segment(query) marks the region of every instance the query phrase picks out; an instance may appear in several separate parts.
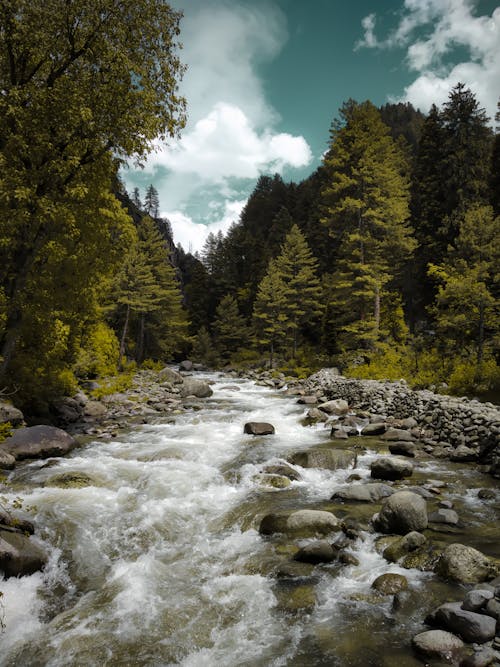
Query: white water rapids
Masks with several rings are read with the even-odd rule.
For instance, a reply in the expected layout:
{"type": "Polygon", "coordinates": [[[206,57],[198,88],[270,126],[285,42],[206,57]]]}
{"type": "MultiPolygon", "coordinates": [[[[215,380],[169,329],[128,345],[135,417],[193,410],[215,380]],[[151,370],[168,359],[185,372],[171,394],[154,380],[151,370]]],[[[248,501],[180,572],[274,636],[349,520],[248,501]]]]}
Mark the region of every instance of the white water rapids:
{"type": "MultiPolygon", "coordinates": [[[[0,637],[0,666],[150,666],[219,667],[299,665],[414,665],[406,645],[394,663],[372,659],[368,648],[360,655],[352,646],[364,641],[362,632],[392,634],[390,603],[377,605],[352,602],[352,594],[368,594],[374,577],[383,572],[404,572],[417,596],[430,575],[389,564],[373,549],[373,535],[352,547],[360,566],[346,566],[334,577],[321,567],[316,586],[317,605],[311,613],[288,614],[279,606],[275,579],[260,566],[275,553],[270,542],[256,531],[261,516],[278,505],[301,509],[328,500],[334,488],[354,472],[367,478],[372,452],[359,457],[357,471],[300,470],[303,478],[284,491],[265,491],[254,480],[263,465],[329,439],[323,426],[306,428],[299,424],[305,409],[292,398],[247,381],[212,375],[214,396],[201,402],[202,409],[177,415],[174,422],[141,426],[108,442],[93,441],[64,458],[23,464],[13,475],[7,501],[18,497],[33,509],[38,538],[51,556],[44,572],[0,582],[6,629],[0,637]],[[71,471],[85,472],[95,480],[95,486],[64,490],[43,485],[53,475],[71,471]],[[269,421],[276,427],[276,436],[256,438],[242,433],[246,421],[269,421]],[[225,387],[237,385],[240,391],[225,387]]],[[[398,621],[398,625],[421,623],[421,614],[398,621]]],[[[409,642],[412,630],[403,627],[401,642],[409,642]]]]}

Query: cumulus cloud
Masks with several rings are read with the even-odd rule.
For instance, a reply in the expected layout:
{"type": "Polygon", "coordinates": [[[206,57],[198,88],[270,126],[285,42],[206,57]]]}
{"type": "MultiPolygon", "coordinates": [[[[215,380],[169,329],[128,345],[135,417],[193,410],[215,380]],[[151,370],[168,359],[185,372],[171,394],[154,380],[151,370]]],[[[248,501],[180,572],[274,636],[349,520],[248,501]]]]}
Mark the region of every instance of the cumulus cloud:
{"type": "Polygon", "coordinates": [[[131,172],[124,175],[127,184],[133,185],[153,182],[159,193],[162,206],[173,224],[175,238],[186,248],[198,248],[200,237],[206,238],[197,221],[209,225],[211,231],[226,228],[232,205],[239,207],[243,197],[247,196],[261,173],[282,172],[287,167],[297,168],[307,166],[312,161],[312,153],[305,139],[279,130],[280,116],[266,98],[263,83],[259,75],[259,65],[276,57],[288,38],[286,19],[282,11],[273,3],[249,4],[235,0],[210,0],[182,0],[184,15],[181,28],[183,46],[182,59],[189,66],[180,88],[188,103],[188,122],[180,140],[156,144],[155,149],[144,164],[140,177],[131,172]],[[215,200],[218,207],[219,221],[214,222],[214,208],[209,204],[215,200]],[[204,212],[199,204],[204,198],[207,203],[204,212]],[[242,195],[242,178],[247,183],[242,195]]]}
{"type": "Polygon", "coordinates": [[[171,222],[174,240],[176,244],[181,244],[185,251],[194,253],[202,249],[207,237],[211,232],[215,234],[221,231],[225,234],[233,223],[238,221],[240,215],[246,203],[246,200],[235,200],[231,201],[225,201],[222,205],[217,202],[212,202],[210,208],[222,209],[220,218],[207,224],[197,223],[187,214],[179,210],[162,213],[162,216],[166,217],[171,222]]]}
{"type": "Polygon", "coordinates": [[[445,101],[450,90],[459,81],[470,87],[492,118],[495,114],[500,76],[500,8],[496,8],[491,15],[476,15],[475,10],[477,4],[471,0],[405,0],[403,14],[397,27],[383,40],[379,40],[374,33],[376,16],[372,14],[363,19],[364,37],[357,46],[385,48],[401,47],[406,49],[406,63],[409,69],[416,73],[415,80],[406,88],[401,100],[407,101],[426,112],[432,103],[440,104],[445,101]]]}

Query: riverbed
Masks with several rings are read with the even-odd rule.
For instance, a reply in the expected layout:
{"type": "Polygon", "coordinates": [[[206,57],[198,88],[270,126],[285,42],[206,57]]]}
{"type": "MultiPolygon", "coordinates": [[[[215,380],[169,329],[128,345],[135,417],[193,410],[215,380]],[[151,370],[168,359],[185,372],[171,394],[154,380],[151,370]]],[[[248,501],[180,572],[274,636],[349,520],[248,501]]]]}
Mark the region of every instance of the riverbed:
{"type": "MultiPolygon", "coordinates": [[[[383,450],[375,438],[352,438],[341,447],[355,447],[358,454],[356,468],[333,471],[295,467],[301,478],[279,491],[262,485],[262,466],[280,462],[295,452],[313,446],[333,446],[324,425],[302,426],[305,408],[292,397],[250,381],[208,374],[204,377],[213,383],[213,397],[195,402],[187,412],[121,433],[109,442],[90,440],[67,457],[24,463],[15,469],[2,493],[6,501],[22,503],[37,526],[36,538],[51,556],[44,572],[0,582],[6,627],[0,638],[0,665],[58,666],[182,665],[186,667],[349,666],[380,667],[421,665],[412,655],[410,637],[422,630],[425,614],[443,601],[462,599],[464,588],[439,581],[434,574],[387,563],[374,546],[378,536],[369,530],[369,519],[378,506],[333,504],[328,498],[354,474],[362,480],[369,477],[369,463],[383,450]],[[359,564],[316,566],[308,576],[281,579],[276,573],[293,552],[293,541],[258,535],[261,516],[272,511],[303,508],[332,510],[340,519],[355,519],[362,527],[361,536],[347,547],[359,564]],[[407,577],[410,590],[395,603],[392,596],[374,597],[370,587],[376,576],[390,571],[407,577]],[[93,484],[80,488],[58,488],[46,485],[52,476],[66,472],[82,472],[91,477],[93,484]],[[243,424],[250,421],[269,422],[275,426],[275,435],[258,437],[243,434],[243,424]]],[[[439,499],[451,500],[460,516],[459,527],[433,533],[436,543],[463,542],[499,559],[500,530],[498,524],[500,497],[494,481],[471,466],[428,458],[416,459],[412,483],[445,482],[439,499]],[[478,498],[478,488],[494,488],[496,497],[485,502],[478,498]]]]}

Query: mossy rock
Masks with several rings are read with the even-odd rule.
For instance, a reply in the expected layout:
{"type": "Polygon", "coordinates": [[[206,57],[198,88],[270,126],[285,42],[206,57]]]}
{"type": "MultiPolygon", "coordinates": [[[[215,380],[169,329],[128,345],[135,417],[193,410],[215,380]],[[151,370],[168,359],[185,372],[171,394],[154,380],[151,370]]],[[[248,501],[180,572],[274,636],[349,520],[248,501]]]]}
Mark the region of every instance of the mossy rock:
{"type": "Polygon", "coordinates": [[[289,478],[280,475],[268,474],[262,473],[254,477],[254,481],[261,487],[268,490],[279,490],[284,489],[290,486],[291,482],[289,478]]]}
{"type": "Polygon", "coordinates": [[[295,586],[280,586],[276,592],[278,600],[278,606],[283,611],[291,613],[295,613],[303,611],[310,612],[314,609],[316,602],[316,595],[314,586],[306,584],[295,586]]]}
{"type": "Polygon", "coordinates": [[[422,548],[408,554],[399,564],[406,569],[417,569],[424,572],[433,571],[437,562],[439,555],[427,548],[422,548]]]}
{"type": "Polygon", "coordinates": [[[95,486],[96,484],[95,480],[85,473],[77,472],[68,472],[53,476],[45,482],[44,486],[48,487],[67,488],[82,488],[90,486],[95,486]]]}
{"type": "Polygon", "coordinates": [[[379,593],[383,595],[394,595],[408,588],[408,582],[405,576],[395,573],[387,573],[382,575],[381,575],[374,580],[371,587],[379,593]]]}

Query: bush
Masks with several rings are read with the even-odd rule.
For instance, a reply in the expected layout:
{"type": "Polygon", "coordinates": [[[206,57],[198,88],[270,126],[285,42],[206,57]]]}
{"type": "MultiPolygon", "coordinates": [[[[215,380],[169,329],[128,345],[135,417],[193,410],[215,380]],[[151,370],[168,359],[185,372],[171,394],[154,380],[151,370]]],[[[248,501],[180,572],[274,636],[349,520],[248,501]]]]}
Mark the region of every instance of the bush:
{"type": "Polygon", "coordinates": [[[113,330],[103,322],[99,322],[90,328],[79,352],[74,368],[75,373],[79,378],[86,379],[112,375],[117,372],[117,365],[119,354],[119,343],[113,330]]]}

